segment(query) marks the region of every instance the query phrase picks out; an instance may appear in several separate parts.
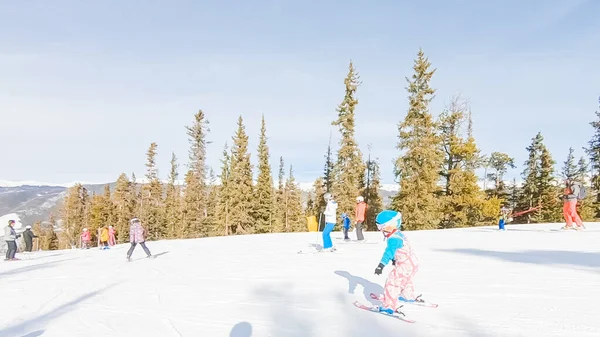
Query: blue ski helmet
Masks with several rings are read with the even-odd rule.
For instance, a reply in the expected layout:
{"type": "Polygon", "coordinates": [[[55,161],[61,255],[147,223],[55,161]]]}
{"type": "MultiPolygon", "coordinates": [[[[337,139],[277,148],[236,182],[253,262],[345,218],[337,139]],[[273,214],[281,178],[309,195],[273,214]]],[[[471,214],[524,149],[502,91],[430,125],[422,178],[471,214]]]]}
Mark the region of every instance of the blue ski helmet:
{"type": "Polygon", "coordinates": [[[402,222],[402,217],[401,213],[391,210],[384,210],[377,215],[375,220],[378,228],[378,230],[389,229],[395,229],[400,230],[402,222]]]}

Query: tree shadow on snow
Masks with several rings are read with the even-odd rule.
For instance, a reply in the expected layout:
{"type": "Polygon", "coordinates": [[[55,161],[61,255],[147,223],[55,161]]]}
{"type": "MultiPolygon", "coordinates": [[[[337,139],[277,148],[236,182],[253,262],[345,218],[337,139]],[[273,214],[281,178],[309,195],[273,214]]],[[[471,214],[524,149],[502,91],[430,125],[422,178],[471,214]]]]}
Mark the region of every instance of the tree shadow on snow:
{"type": "Polygon", "coordinates": [[[564,265],[577,266],[596,269],[595,272],[600,272],[600,252],[585,252],[563,251],[554,251],[532,250],[517,252],[511,252],[491,251],[475,249],[442,249],[437,251],[439,251],[479,256],[489,257],[512,262],[523,263],[546,265],[564,265]]]}
{"type": "MultiPolygon", "coordinates": [[[[45,269],[54,267],[55,264],[66,261],[77,259],[80,259],[77,257],[73,257],[75,258],[70,258],[66,259],[58,260],[42,263],[21,267],[10,270],[5,271],[0,273],[0,277],[4,277],[21,273],[37,270],[45,269]]],[[[13,262],[7,263],[18,263],[20,262],[13,262]]]]}
{"type": "Polygon", "coordinates": [[[251,337],[252,335],[252,326],[250,323],[246,322],[240,322],[235,325],[232,329],[229,335],[229,337],[251,337]]]}
{"type": "Polygon", "coordinates": [[[374,305],[378,305],[381,303],[379,301],[371,298],[369,294],[373,293],[378,295],[383,294],[383,286],[379,285],[361,277],[355,276],[346,271],[341,271],[339,270],[334,272],[335,274],[343,277],[348,280],[348,293],[353,295],[357,285],[361,285],[363,289],[363,294],[365,298],[369,302],[374,305]]]}
{"type": "Polygon", "coordinates": [[[87,300],[104,292],[115,285],[116,283],[112,284],[80,296],[56,308],[45,314],[30,318],[12,326],[0,331],[0,337],[12,337],[25,334],[23,337],[34,337],[40,331],[44,332],[43,330],[39,330],[27,334],[26,330],[38,328],[53,319],[60,317],[76,308],[78,304],[87,300]]]}

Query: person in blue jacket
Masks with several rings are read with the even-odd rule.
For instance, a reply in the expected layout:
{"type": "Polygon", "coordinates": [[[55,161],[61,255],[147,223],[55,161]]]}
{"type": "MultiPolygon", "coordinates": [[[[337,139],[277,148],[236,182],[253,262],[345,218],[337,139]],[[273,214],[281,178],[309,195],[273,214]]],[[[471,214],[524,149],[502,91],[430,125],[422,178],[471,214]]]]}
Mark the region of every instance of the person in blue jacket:
{"type": "Polygon", "coordinates": [[[349,229],[350,229],[351,221],[347,214],[343,212],[341,216],[343,228],[344,238],[345,241],[349,241],[350,239],[348,235],[349,229]]]}
{"type": "Polygon", "coordinates": [[[402,213],[391,210],[384,210],[377,215],[376,222],[378,229],[383,233],[387,240],[387,245],[379,264],[375,270],[375,275],[380,275],[387,264],[391,261],[394,268],[389,274],[384,287],[384,293],[382,299],[382,304],[378,310],[389,314],[400,313],[401,302],[423,302],[419,295],[415,297],[413,279],[414,276],[418,270],[419,265],[418,260],[406,235],[400,231],[402,223],[402,213]]]}

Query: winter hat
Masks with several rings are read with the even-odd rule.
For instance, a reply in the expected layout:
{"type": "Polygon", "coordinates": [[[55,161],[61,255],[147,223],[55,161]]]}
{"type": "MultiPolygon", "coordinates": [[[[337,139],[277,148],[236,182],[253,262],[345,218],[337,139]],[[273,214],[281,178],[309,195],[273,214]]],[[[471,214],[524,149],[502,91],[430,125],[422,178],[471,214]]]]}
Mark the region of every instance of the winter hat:
{"type": "Polygon", "coordinates": [[[136,223],[141,221],[136,217],[137,218],[132,218],[130,221],[131,224],[136,223]]]}
{"type": "Polygon", "coordinates": [[[402,217],[401,213],[391,210],[384,210],[377,215],[375,220],[379,231],[383,230],[390,231],[395,229],[399,230],[401,229],[402,217]]]}
{"type": "Polygon", "coordinates": [[[83,228],[84,233],[85,232],[89,230],[87,228],[83,228]]]}
{"type": "Polygon", "coordinates": [[[16,221],[14,220],[9,220],[8,223],[8,225],[11,225],[16,223],[16,221]]]}
{"type": "Polygon", "coordinates": [[[26,229],[31,229],[32,228],[29,224],[28,226],[27,224],[26,229]]]}
{"type": "Polygon", "coordinates": [[[345,213],[342,213],[341,216],[342,219],[346,218],[349,216],[345,213]]]}

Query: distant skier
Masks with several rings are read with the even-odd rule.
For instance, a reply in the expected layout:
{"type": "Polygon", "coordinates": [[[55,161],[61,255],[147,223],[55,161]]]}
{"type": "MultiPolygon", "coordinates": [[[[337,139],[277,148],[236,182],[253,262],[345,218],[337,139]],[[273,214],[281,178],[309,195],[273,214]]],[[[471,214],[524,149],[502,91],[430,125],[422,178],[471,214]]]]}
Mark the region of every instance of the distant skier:
{"type": "Polygon", "coordinates": [[[115,236],[116,232],[112,225],[110,225],[108,229],[108,236],[109,234],[108,242],[110,246],[112,246],[116,245],[116,240],[115,236]]]}
{"type": "Polygon", "coordinates": [[[109,249],[108,244],[109,239],[109,235],[108,228],[105,226],[100,229],[99,228],[100,234],[100,238],[101,248],[102,250],[109,249]]]}
{"type": "Polygon", "coordinates": [[[367,205],[364,201],[364,197],[360,196],[355,200],[357,200],[357,204],[355,208],[355,221],[357,241],[361,241],[365,239],[364,238],[362,231],[362,226],[365,220],[366,211],[367,209],[367,205]]]}
{"type": "Polygon", "coordinates": [[[350,227],[351,221],[347,214],[343,212],[341,216],[343,228],[344,238],[345,241],[349,241],[350,239],[348,235],[348,234],[350,227]]]}
{"type": "Polygon", "coordinates": [[[395,268],[389,274],[385,284],[383,297],[381,306],[378,307],[379,311],[391,314],[395,312],[403,314],[398,308],[402,307],[401,302],[425,302],[418,296],[414,297],[414,285],[412,280],[418,269],[419,265],[410,243],[405,235],[401,231],[402,215],[398,212],[390,210],[384,210],[377,215],[376,220],[377,227],[384,235],[387,239],[387,246],[380,262],[375,271],[375,275],[380,275],[384,267],[391,261],[395,268]]]}
{"type": "Polygon", "coordinates": [[[87,228],[83,228],[83,232],[81,234],[81,238],[80,236],[81,242],[81,249],[88,249],[90,248],[91,240],[91,234],[87,228]]]}
{"type": "Polygon", "coordinates": [[[585,228],[581,219],[577,212],[577,203],[578,199],[582,199],[585,195],[581,185],[577,182],[573,181],[570,179],[565,179],[565,187],[563,195],[563,215],[566,221],[566,225],[561,229],[566,229],[573,228],[577,230],[581,230],[585,228]],[[575,222],[576,226],[573,226],[575,222]]]}
{"type": "Polygon", "coordinates": [[[499,224],[499,230],[504,231],[505,231],[505,224],[510,221],[509,219],[511,211],[511,209],[505,206],[503,206],[500,210],[500,216],[498,226],[499,224]]]}
{"type": "Polygon", "coordinates": [[[139,218],[134,218],[130,220],[130,240],[131,246],[127,253],[127,260],[131,262],[131,256],[138,242],[142,247],[148,258],[152,258],[151,253],[145,244],[145,239],[147,235],[147,231],[141,224],[139,218]]]}
{"type": "Polygon", "coordinates": [[[326,208],[324,212],[325,218],[325,227],[322,234],[323,240],[323,251],[333,251],[333,245],[330,234],[333,230],[335,226],[336,220],[336,212],[338,206],[331,193],[325,193],[324,198],[327,203],[326,208]]]}
{"type": "Polygon", "coordinates": [[[28,225],[23,233],[23,237],[25,244],[25,251],[28,252],[32,252],[33,240],[33,238],[39,238],[32,231],[30,226],[28,225]]]}
{"type": "Polygon", "coordinates": [[[17,234],[14,228],[15,220],[9,220],[8,225],[5,229],[4,234],[4,239],[7,244],[7,249],[5,261],[18,260],[15,256],[17,249],[16,241],[21,235],[17,234]]]}

